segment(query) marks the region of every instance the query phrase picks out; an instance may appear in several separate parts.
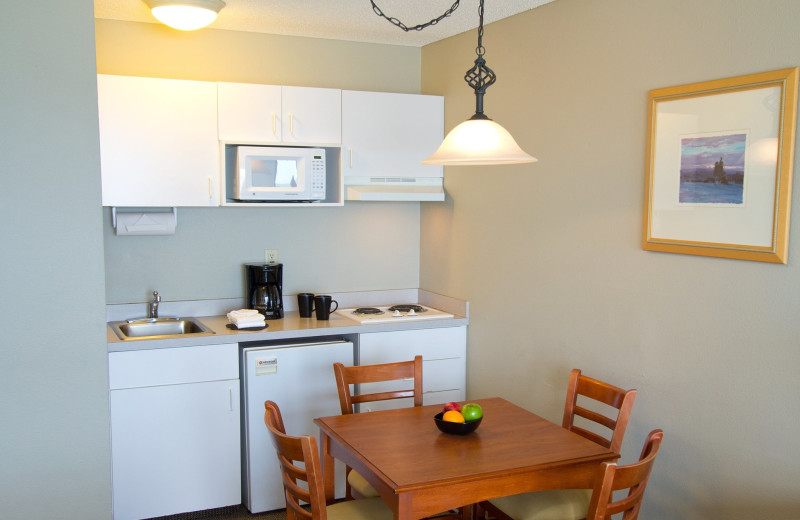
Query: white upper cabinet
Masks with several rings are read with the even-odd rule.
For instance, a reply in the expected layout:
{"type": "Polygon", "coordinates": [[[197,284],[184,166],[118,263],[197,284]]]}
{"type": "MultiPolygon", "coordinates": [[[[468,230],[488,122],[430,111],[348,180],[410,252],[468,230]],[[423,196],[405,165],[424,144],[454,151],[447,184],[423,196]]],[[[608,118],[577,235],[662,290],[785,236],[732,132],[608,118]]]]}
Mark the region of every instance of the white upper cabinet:
{"type": "Polygon", "coordinates": [[[374,177],[378,176],[399,177],[443,177],[442,166],[424,165],[419,163],[435,152],[443,139],[444,117],[444,97],[437,96],[355,91],[342,91],[342,172],[345,177],[374,177]]]}
{"type": "Polygon", "coordinates": [[[334,144],[339,145],[342,139],[341,122],[342,115],[341,90],[336,89],[301,87],[282,87],[282,110],[283,116],[282,135],[284,143],[334,144]]]}
{"type": "Polygon", "coordinates": [[[219,182],[220,152],[217,134],[217,84],[209,82],[103,75],[98,75],[98,99],[102,184],[102,205],[107,206],[215,206],[219,204],[219,182]]]}
{"type": "Polygon", "coordinates": [[[253,144],[281,143],[281,126],[282,114],[281,99],[281,87],[272,85],[245,84],[235,83],[218,83],[218,101],[219,139],[223,141],[253,144]]]}
{"type": "Polygon", "coordinates": [[[341,145],[341,91],[337,89],[228,83],[219,83],[218,93],[219,115],[219,138],[222,142],[247,144],[341,145]]]}

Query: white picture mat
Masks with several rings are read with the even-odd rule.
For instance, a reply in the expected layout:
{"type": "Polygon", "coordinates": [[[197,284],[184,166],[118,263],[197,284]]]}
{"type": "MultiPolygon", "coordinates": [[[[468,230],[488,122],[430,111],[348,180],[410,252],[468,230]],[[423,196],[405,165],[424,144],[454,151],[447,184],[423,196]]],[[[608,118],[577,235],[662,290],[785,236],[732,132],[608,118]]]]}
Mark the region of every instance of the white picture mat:
{"type": "Polygon", "coordinates": [[[768,86],[759,88],[682,99],[656,100],[654,111],[655,121],[653,147],[650,236],[652,240],[674,240],[763,247],[771,247],[773,243],[774,215],[776,192],[779,129],[781,108],[781,86],[768,86]],[[711,205],[707,207],[679,205],[681,146],[681,138],[689,135],[726,133],[732,131],[743,131],[749,134],[745,175],[743,204],[734,207],[711,205]]]}

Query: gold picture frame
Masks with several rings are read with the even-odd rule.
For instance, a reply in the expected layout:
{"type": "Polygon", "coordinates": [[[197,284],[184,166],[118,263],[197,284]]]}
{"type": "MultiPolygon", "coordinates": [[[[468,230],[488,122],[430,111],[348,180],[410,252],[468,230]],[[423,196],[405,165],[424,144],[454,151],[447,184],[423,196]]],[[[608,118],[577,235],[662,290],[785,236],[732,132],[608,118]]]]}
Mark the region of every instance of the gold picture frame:
{"type": "Polygon", "coordinates": [[[799,67],[653,90],[649,94],[646,189],[643,250],[778,263],[787,263],[798,88],[799,67]]]}

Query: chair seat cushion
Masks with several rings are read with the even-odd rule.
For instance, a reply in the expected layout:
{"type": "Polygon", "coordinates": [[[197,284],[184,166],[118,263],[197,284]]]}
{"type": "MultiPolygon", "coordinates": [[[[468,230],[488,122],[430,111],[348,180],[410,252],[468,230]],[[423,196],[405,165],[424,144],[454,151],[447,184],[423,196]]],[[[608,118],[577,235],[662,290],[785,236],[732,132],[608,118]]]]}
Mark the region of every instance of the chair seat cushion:
{"type": "Polygon", "coordinates": [[[394,516],[392,512],[381,498],[367,498],[369,499],[346,500],[330,505],[326,508],[328,520],[392,520],[394,516]]]}
{"type": "Polygon", "coordinates": [[[578,520],[586,517],[591,497],[592,490],[586,489],[568,489],[564,490],[551,490],[525,493],[493,499],[489,502],[515,520],[578,520]]]}
{"type": "Polygon", "coordinates": [[[366,498],[379,497],[379,493],[374,488],[364,477],[354,470],[351,470],[348,475],[347,479],[351,489],[357,493],[359,497],[366,498]]]}

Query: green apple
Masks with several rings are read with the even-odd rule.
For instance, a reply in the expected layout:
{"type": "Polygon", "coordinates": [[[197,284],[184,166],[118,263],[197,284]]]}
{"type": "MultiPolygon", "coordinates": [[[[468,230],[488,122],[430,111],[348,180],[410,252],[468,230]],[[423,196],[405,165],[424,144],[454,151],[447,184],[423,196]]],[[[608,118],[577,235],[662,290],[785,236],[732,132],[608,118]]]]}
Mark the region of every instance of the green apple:
{"type": "Polygon", "coordinates": [[[467,422],[474,421],[482,418],[483,414],[481,406],[475,403],[468,403],[463,406],[461,410],[462,415],[467,422]]]}

